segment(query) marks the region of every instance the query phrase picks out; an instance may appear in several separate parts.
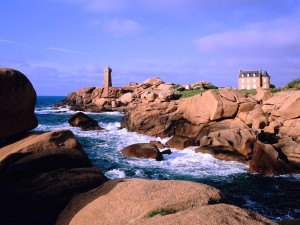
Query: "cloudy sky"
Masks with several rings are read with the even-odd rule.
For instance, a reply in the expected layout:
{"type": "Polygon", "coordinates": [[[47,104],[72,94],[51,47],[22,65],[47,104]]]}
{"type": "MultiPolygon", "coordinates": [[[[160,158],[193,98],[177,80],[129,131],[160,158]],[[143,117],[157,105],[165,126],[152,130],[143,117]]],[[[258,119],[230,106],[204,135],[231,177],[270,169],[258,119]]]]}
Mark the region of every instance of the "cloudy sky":
{"type": "Polygon", "coordinates": [[[141,82],[150,77],[160,77],[165,81],[181,84],[192,83],[204,80],[209,81],[218,86],[230,86],[237,87],[237,75],[239,70],[267,70],[271,78],[271,83],[279,87],[300,76],[300,0],[294,0],[105,0],[2,0],[0,4],[1,9],[0,20],[0,67],[10,67],[23,72],[32,82],[38,95],[65,95],[69,92],[88,86],[101,86],[103,82],[103,70],[108,64],[113,70],[113,86],[122,86],[132,81],[141,82]]]}

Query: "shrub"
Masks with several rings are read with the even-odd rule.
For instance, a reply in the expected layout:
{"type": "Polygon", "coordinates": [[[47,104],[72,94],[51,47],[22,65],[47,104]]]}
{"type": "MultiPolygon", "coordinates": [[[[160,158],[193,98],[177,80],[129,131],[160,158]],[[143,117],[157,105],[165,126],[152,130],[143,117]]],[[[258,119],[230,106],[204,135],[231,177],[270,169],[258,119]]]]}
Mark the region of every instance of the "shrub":
{"type": "Polygon", "coordinates": [[[173,85],[173,89],[176,89],[180,87],[182,85],[178,84],[174,84],[176,85],[173,85]]]}
{"type": "Polygon", "coordinates": [[[219,88],[213,85],[207,85],[209,86],[204,86],[205,89],[217,89],[219,88]]]}
{"type": "Polygon", "coordinates": [[[300,79],[298,78],[296,79],[295,79],[288,83],[287,86],[290,88],[300,88],[300,79]]]}

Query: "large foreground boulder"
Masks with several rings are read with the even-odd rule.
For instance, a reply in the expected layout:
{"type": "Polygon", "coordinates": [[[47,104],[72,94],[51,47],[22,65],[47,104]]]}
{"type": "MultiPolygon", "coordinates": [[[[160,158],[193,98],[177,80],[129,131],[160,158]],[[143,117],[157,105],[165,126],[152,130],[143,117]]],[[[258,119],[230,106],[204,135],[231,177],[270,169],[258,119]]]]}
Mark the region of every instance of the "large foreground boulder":
{"type": "Polygon", "coordinates": [[[163,158],[162,153],[161,153],[156,145],[149,143],[136,143],[138,144],[133,144],[126,147],[121,150],[121,153],[126,156],[129,157],[146,158],[155,159],[159,161],[164,159],[163,158]]]}
{"type": "Polygon", "coordinates": [[[273,222],[254,212],[230,205],[220,203],[224,202],[225,196],[218,190],[207,185],[186,181],[170,181],[147,180],[135,179],[127,180],[118,179],[106,182],[103,186],[74,198],[66,208],[60,215],[56,223],[58,225],[93,224],[115,225],[128,224],[203,224],[211,225],[212,224],[235,224],[233,225],[246,224],[252,225],[274,224],[273,222]]]}
{"type": "Polygon", "coordinates": [[[37,127],[38,123],[34,111],[36,100],[36,93],[31,83],[26,76],[18,71],[12,69],[4,68],[0,68],[0,141],[26,132],[36,127],[37,127]]]}
{"type": "Polygon", "coordinates": [[[49,225],[54,223],[58,215],[75,195],[86,192],[97,187],[108,180],[99,169],[93,167],[90,161],[72,132],[67,130],[63,130],[39,134],[37,133],[30,134],[23,138],[5,146],[0,149],[0,224],[30,224],[35,225],[42,224],[49,225]]]}

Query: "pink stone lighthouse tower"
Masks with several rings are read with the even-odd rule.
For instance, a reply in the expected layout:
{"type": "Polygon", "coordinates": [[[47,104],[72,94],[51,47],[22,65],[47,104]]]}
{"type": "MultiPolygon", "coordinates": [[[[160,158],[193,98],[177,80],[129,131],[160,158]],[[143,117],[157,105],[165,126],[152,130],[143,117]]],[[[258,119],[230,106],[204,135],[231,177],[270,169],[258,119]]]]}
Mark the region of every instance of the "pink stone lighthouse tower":
{"type": "Polygon", "coordinates": [[[104,70],[104,88],[112,87],[112,83],[111,74],[112,70],[108,65],[104,70]]]}

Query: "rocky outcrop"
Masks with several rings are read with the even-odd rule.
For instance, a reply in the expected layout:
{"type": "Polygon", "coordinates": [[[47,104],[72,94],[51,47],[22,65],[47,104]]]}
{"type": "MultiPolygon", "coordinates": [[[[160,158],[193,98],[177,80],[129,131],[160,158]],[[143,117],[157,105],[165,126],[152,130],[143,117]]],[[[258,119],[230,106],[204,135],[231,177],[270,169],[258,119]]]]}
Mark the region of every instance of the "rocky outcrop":
{"type": "Polygon", "coordinates": [[[85,131],[92,130],[100,130],[104,129],[100,127],[97,121],[88,116],[82,112],[78,112],[78,113],[73,114],[69,119],[68,121],[70,125],[76,127],[80,127],[82,131],[83,130],[85,131]]]}
{"type": "Polygon", "coordinates": [[[218,159],[228,161],[236,161],[241,162],[245,164],[249,164],[249,162],[247,158],[243,155],[239,153],[236,151],[229,151],[217,148],[216,148],[209,146],[211,147],[199,147],[195,149],[195,152],[198,153],[209,154],[213,156],[218,159]]]}
{"type": "Polygon", "coordinates": [[[273,222],[254,212],[230,205],[224,204],[225,196],[218,190],[212,187],[202,184],[186,181],[177,181],[139,180],[141,179],[122,180],[118,179],[107,182],[102,186],[88,193],[75,197],[65,210],[61,213],[57,221],[56,225],[91,224],[158,224],[254,224],[274,224],[273,222]]]}
{"type": "Polygon", "coordinates": [[[83,193],[97,187],[108,180],[99,169],[94,168],[81,146],[71,131],[66,130],[43,133],[32,133],[12,143],[0,148],[0,213],[1,223],[8,224],[54,224],[58,214],[64,209],[72,197],[80,193],[83,193]]]}
{"type": "Polygon", "coordinates": [[[191,139],[187,137],[179,136],[176,135],[174,136],[168,141],[167,142],[166,144],[168,147],[177,149],[182,150],[188,147],[195,145],[194,141],[191,139]]]}
{"type": "Polygon", "coordinates": [[[127,127],[129,131],[137,131],[140,133],[145,134],[151,136],[156,136],[165,137],[169,136],[168,131],[168,126],[171,126],[172,121],[177,119],[176,114],[172,114],[172,112],[175,112],[177,108],[177,104],[176,100],[171,102],[155,103],[156,102],[148,103],[141,103],[133,109],[126,112],[125,113],[126,116],[122,122],[122,127],[127,127]]]}
{"type": "MultiPolygon", "coordinates": [[[[280,116],[276,111],[283,107],[286,103],[282,100],[292,99],[296,99],[300,92],[276,93],[268,99],[263,97],[259,102],[249,95],[229,90],[223,89],[218,92],[214,91],[208,91],[202,94],[182,100],[167,102],[160,104],[153,102],[149,104],[140,104],[133,109],[126,112],[126,119],[123,123],[123,127],[127,127],[131,131],[136,131],[147,135],[163,137],[174,136],[180,136],[184,139],[190,139],[196,144],[217,157],[242,161],[248,160],[255,161],[263,161],[262,157],[252,157],[255,149],[254,146],[258,140],[265,144],[270,144],[277,152],[281,152],[292,165],[293,170],[284,170],[287,172],[297,172],[300,167],[299,158],[299,117],[287,119],[284,115],[280,116]],[[223,154],[227,154],[226,158],[223,154]]],[[[269,168],[270,173],[275,172],[276,170],[269,168]]],[[[297,109],[292,112],[297,116],[297,109]]],[[[264,171],[262,170],[257,170],[251,169],[251,171],[264,171]]],[[[180,148],[184,148],[183,144],[180,148]]]]}
{"type": "Polygon", "coordinates": [[[128,157],[147,158],[155,159],[159,161],[163,160],[163,158],[162,154],[159,150],[156,145],[149,143],[140,143],[136,144],[133,144],[126,147],[121,150],[121,153],[126,156],[128,157]]]}
{"type": "Polygon", "coordinates": [[[270,91],[261,87],[259,87],[256,89],[257,93],[255,96],[255,100],[260,102],[265,101],[272,97],[273,95],[270,91]]]}
{"type": "Polygon", "coordinates": [[[263,103],[263,107],[262,108],[263,110],[271,115],[273,120],[275,117],[280,117],[286,120],[287,119],[291,119],[295,118],[300,117],[300,91],[289,91],[285,92],[281,92],[277,93],[272,97],[263,103]]]}
{"type": "Polygon", "coordinates": [[[251,99],[247,100],[246,96],[240,96],[240,94],[237,95],[236,93],[224,89],[219,93],[214,92],[216,91],[211,90],[207,91],[202,94],[197,95],[183,100],[177,109],[182,113],[182,116],[193,124],[198,125],[208,123],[208,122],[226,118],[233,118],[236,116],[240,102],[245,101],[245,100],[250,102],[254,100],[251,99]]]}
{"type": "MultiPolygon", "coordinates": [[[[231,88],[224,88],[216,90],[210,90],[195,96],[178,100],[173,100],[174,90],[195,89],[204,89],[214,87],[210,82],[199,82],[193,85],[176,85],[164,82],[158,78],[151,78],[142,83],[131,83],[127,86],[121,88],[123,94],[112,102],[108,109],[106,99],[97,100],[104,110],[116,110],[125,112],[125,117],[122,123],[122,127],[126,127],[128,130],[151,136],[155,136],[163,138],[174,136],[170,141],[170,147],[182,149],[193,144],[198,146],[217,157],[242,161],[261,160],[261,157],[253,157],[255,144],[258,140],[263,144],[270,144],[277,152],[281,152],[286,158],[288,162],[293,164],[294,172],[300,168],[299,136],[300,128],[299,123],[300,113],[298,105],[300,97],[300,91],[289,91],[272,94],[269,90],[258,88],[255,96],[242,92],[236,91],[231,88]],[[173,140],[180,136],[182,140],[178,142],[173,140]]],[[[100,94],[101,88],[84,90],[94,93],[97,89],[100,94]]],[[[271,167],[270,171],[274,171],[271,167]]]]}
{"type": "Polygon", "coordinates": [[[81,89],[74,92],[70,93],[67,97],[62,103],[57,105],[58,106],[69,105],[73,110],[77,110],[97,112],[113,110],[121,111],[125,111],[134,107],[138,104],[142,102],[147,103],[156,101],[157,102],[164,102],[172,100],[174,97],[174,92],[173,88],[174,84],[170,83],[165,83],[159,78],[151,78],[139,84],[132,82],[128,86],[120,87],[121,88],[114,87],[110,87],[106,89],[102,87],[90,87],[81,89]]]}
{"type": "Polygon", "coordinates": [[[294,165],[290,163],[289,162],[287,156],[283,154],[280,150],[276,150],[271,144],[264,144],[258,141],[254,144],[254,151],[250,165],[249,171],[252,173],[269,174],[275,174],[277,175],[291,173],[295,171],[294,165]]]}
{"type": "Polygon", "coordinates": [[[238,152],[239,153],[244,156],[248,158],[252,155],[253,146],[257,139],[257,132],[251,129],[247,129],[233,128],[235,129],[218,130],[220,131],[210,132],[207,136],[203,136],[200,141],[200,147],[210,147],[224,151],[238,152]]]}
{"type": "Polygon", "coordinates": [[[38,126],[38,122],[34,113],[34,109],[36,101],[36,93],[31,83],[26,76],[18,71],[12,69],[4,68],[0,68],[0,116],[0,141],[20,135],[38,126]]]}

